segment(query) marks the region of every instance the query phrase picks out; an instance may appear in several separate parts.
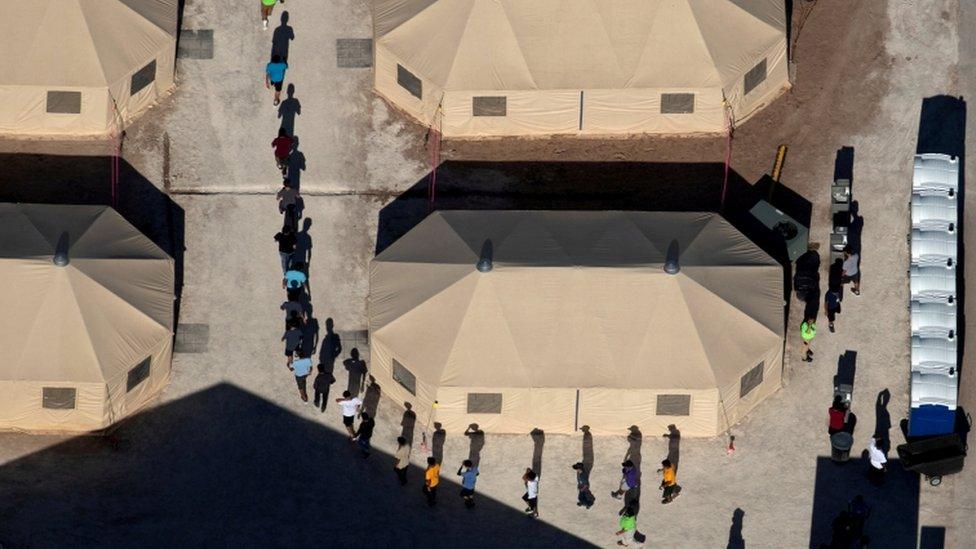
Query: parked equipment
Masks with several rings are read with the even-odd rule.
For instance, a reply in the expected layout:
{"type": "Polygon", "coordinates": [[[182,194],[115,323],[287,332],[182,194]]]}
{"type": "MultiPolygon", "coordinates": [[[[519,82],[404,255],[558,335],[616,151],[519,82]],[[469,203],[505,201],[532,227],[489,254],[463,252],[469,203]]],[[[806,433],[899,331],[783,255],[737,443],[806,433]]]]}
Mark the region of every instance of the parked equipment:
{"type": "Polygon", "coordinates": [[[897,447],[897,453],[905,469],[915,471],[925,476],[929,483],[934,486],[941,484],[942,476],[958,472],[962,470],[967,450],[965,443],[958,434],[953,433],[948,435],[932,437],[903,444],[897,447]]]}

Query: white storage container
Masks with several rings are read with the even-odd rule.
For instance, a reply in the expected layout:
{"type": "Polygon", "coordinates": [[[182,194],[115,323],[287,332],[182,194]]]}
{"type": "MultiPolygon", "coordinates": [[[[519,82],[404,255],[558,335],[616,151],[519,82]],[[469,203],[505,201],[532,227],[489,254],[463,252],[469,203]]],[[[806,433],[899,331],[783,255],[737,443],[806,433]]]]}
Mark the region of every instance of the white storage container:
{"type": "Polygon", "coordinates": [[[943,196],[930,196],[912,195],[911,204],[912,228],[927,231],[940,231],[954,233],[957,226],[958,210],[958,202],[943,196]]]}
{"type": "Polygon", "coordinates": [[[913,229],[911,235],[911,265],[916,266],[925,266],[942,267],[952,269],[956,264],[958,248],[956,234],[938,231],[922,231],[913,229]]]}
{"type": "Polygon", "coordinates": [[[951,410],[956,410],[957,378],[939,374],[929,374],[917,372],[911,372],[911,407],[916,408],[922,405],[938,405],[945,406],[951,410]]]}
{"type": "Polygon", "coordinates": [[[956,271],[940,267],[931,267],[911,266],[910,271],[910,278],[911,300],[926,303],[930,302],[951,304],[955,304],[956,288],[956,271]]]}
{"type": "Polygon", "coordinates": [[[928,196],[944,196],[955,198],[958,191],[959,167],[958,158],[943,154],[929,153],[915,156],[912,189],[913,194],[928,196]]]}
{"type": "Polygon", "coordinates": [[[956,340],[950,340],[939,338],[923,338],[913,335],[911,346],[911,372],[932,373],[938,373],[955,378],[957,371],[957,351],[956,340]]]}
{"type": "Polygon", "coordinates": [[[913,301],[911,304],[910,315],[912,335],[927,338],[954,339],[957,327],[956,307],[941,303],[921,303],[913,301]]]}

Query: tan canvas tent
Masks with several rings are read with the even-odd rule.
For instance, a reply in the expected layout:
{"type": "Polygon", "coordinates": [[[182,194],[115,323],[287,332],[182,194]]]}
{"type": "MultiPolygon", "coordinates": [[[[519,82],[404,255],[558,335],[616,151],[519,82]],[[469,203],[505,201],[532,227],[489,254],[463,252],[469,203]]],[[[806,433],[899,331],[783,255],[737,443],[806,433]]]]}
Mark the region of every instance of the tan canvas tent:
{"type": "Polygon", "coordinates": [[[112,209],[104,206],[80,206],[0,204],[0,335],[0,429],[39,431],[89,431],[106,427],[137,410],[168,383],[171,367],[173,321],[174,261],[112,209]]]}
{"type": "Polygon", "coordinates": [[[374,87],[378,93],[426,125],[440,127],[444,135],[468,137],[564,134],[675,134],[725,132],[728,115],[739,124],[789,86],[784,0],[373,0],[374,38],[374,87]]]}
{"type": "Polygon", "coordinates": [[[31,0],[0,3],[0,110],[0,134],[67,136],[95,136],[117,131],[174,84],[178,0],[31,0]]]}
{"type": "Polygon", "coordinates": [[[371,372],[382,390],[400,402],[409,401],[424,421],[435,400],[440,402],[433,418],[455,433],[475,422],[489,432],[525,433],[534,428],[565,433],[587,424],[596,433],[620,433],[635,424],[645,432],[658,433],[674,422],[685,436],[710,436],[719,433],[780,387],[784,328],[783,268],[722,218],[709,213],[500,211],[437,211],[371,261],[369,304],[371,372]],[[669,250],[677,251],[679,272],[669,275],[663,268],[669,250]],[[475,268],[484,257],[490,257],[490,271],[475,268]]]}

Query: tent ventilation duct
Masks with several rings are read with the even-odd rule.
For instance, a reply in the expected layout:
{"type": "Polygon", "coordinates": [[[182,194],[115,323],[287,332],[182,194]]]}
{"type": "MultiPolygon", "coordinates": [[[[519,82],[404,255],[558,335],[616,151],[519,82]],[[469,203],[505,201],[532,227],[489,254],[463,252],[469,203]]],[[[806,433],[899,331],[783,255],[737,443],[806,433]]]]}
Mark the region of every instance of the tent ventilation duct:
{"type": "Polygon", "coordinates": [[[479,272],[485,273],[490,272],[493,268],[493,245],[490,239],[486,239],[482,247],[480,257],[476,267],[479,272]]]}
{"type": "Polygon", "coordinates": [[[59,238],[55,253],[53,260],[54,264],[61,267],[67,266],[69,262],[68,252],[69,246],[69,237],[68,232],[63,232],[59,238]]]}
{"type": "Polygon", "coordinates": [[[668,247],[664,269],[666,273],[673,275],[677,274],[680,270],[679,260],[678,262],[679,254],[679,246],[677,240],[672,240],[668,247]]]}

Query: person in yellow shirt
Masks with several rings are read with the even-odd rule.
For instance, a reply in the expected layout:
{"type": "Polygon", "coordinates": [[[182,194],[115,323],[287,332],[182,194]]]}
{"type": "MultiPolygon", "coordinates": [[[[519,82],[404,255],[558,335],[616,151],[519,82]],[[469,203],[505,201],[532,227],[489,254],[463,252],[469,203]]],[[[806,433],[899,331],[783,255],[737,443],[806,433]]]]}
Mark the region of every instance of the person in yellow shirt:
{"type": "Polygon", "coordinates": [[[663,491],[662,498],[662,504],[667,504],[674,500],[680,492],[680,488],[676,482],[676,469],[670,460],[666,459],[661,462],[662,468],[657,471],[662,473],[662,481],[660,486],[663,491]]]}
{"type": "Polygon", "coordinates": [[[427,457],[427,468],[425,474],[425,483],[423,489],[424,494],[430,507],[434,507],[436,504],[436,493],[439,482],[439,478],[440,466],[434,457],[427,457]]]}
{"type": "Polygon", "coordinates": [[[812,362],[813,352],[811,348],[811,343],[816,335],[816,327],[814,319],[805,319],[801,325],[800,330],[803,343],[804,357],[802,360],[806,362],[812,362]]]}

